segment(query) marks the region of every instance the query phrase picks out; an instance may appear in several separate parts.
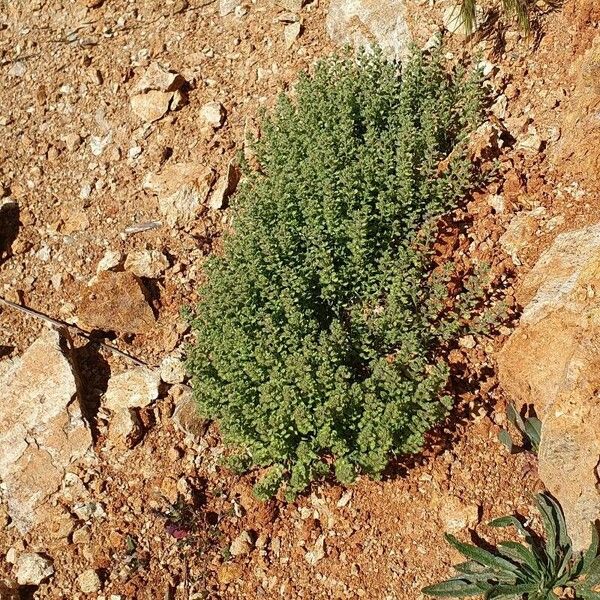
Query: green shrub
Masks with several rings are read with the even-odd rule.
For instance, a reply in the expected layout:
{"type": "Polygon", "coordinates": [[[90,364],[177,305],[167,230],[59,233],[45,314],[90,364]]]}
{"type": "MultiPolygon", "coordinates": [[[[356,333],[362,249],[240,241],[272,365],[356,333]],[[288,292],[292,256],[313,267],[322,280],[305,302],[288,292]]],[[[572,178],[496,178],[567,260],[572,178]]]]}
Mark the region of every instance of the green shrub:
{"type": "Polygon", "coordinates": [[[511,600],[522,598],[529,600],[557,600],[561,598],[577,598],[581,600],[600,600],[600,591],[595,591],[600,585],[600,558],[598,554],[598,535],[596,527],[592,527],[592,541],[587,551],[583,554],[574,553],[561,507],[549,494],[537,495],[536,502],[544,528],[544,539],[539,538],[526,529],[516,517],[505,517],[492,521],[490,525],[496,527],[514,526],[525,541],[526,545],[511,541],[502,542],[490,551],[480,547],[459,542],[454,536],[446,535],[448,542],[469,560],[454,567],[459,572],[453,579],[422,589],[424,593],[435,596],[459,598],[478,596],[486,599],[511,600]]]}
{"type": "Polygon", "coordinates": [[[426,432],[447,414],[452,400],[442,393],[449,373],[439,349],[459,328],[457,311],[448,308],[447,269],[432,274],[431,246],[434,239],[435,219],[457,203],[471,182],[471,165],[465,157],[465,137],[478,121],[479,74],[447,73],[438,57],[415,55],[404,69],[377,56],[335,57],[320,63],[312,76],[301,76],[294,100],[282,96],[273,115],[265,120],[257,150],[260,171],[250,175],[234,201],[233,232],[225,237],[223,253],[209,261],[199,303],[192,318],[197,341],[188,358],[200,412],[218,421],[225,441],[238,450],[233,460],[237,468],[272,467],[254,490],[260,498],[274,495],[284,481],[288,498],[305,488],[312,480],[333,470],[339,482],[350,483],[360,471],[377,477],[393,454],[419,451],[426,432]]]}

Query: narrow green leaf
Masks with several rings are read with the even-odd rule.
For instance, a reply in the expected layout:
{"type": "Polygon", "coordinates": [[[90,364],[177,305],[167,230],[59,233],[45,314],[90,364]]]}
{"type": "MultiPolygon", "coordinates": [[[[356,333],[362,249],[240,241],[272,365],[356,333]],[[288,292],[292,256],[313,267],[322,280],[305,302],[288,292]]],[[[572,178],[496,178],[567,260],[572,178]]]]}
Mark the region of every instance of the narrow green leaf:
{"type": "Polygon", "coordinates": [[[498,439],[507,449],[511,454],[514,453],[514,446],[512,438],[507,430],[502,429],[498,434],[498,439]]]}
{"type": "Polygon", "coordinates": [[[480,595],[482,592],[481,588],[476,584],[463,579],[451,579],[441,583],[426,587],[422,589],[422,593],[434,596],[459,598],[464,597],[468,597],[480,595]]]}
{"type": "Polygon", "coordinates": [[[494,527],[507,527],[511,526],[515,527],[520,534],[530,543],[531,536],[522,524],[516,517],[512,516],[505,516],[493,520],[488,523],[489,526],[494,527]]]}
{"type": "Polygon", "coordinates": [[[498,547],[499,551],[506,555],[509,558],[524,564],[529,568],[532,573],[536,573],[541,570],[541,566],[537,562],[535,557],[531,551],[523,545],[516,542],[508,541],[499,543],[498,547]]]}
{"type": "Polygon", "coordinates": [[[506,571],[513,574],[518,572],[518,567],[510,561],[481,548],[461,542],[456,538],[450,534],[445,534],[447,541],[461,553],[466,557],[485,566],[492,568],[499,573],[506,571]]]}

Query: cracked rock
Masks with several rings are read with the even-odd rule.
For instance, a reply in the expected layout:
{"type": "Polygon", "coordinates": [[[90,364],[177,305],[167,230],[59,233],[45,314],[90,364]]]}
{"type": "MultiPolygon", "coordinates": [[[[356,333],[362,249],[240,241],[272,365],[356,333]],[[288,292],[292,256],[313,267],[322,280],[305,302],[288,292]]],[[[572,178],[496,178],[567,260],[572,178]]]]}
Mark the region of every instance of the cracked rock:
{"type": "Polygon", "coordinates": [[[5,486],[9,513],[19,532],[24,533],[49,517],[48,503],[52,496],[60,490],[67,468],[91,452],[92,440],[90,431],[83,419],[78,397],[77,376],[72,358],[71,342],[67,331],[47,330],[18,358],[0,362],[0,388],[3,392],[0,408],[0,478],[5,486]]]}
{"type": "Polygon", "coordinates": [[[54,573],[53,560],[36,553],[24,553],[17,559],[16,568],[16,573],[17,583],[22,586],[26,586],[31,585],[36,586],[52,576],[54,573]]]}

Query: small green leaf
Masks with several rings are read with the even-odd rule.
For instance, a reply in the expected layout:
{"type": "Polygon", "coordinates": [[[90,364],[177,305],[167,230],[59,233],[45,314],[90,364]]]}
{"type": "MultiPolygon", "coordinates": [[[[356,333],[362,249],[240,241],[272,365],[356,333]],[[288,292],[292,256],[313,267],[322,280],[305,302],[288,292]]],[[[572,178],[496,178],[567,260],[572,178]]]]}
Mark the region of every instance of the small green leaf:
{"type": "Polygon", "coordinates": [[[498,435],[498,439],[507,449],[512,455],[514,452],[514,446],[512,438],[507,430],[501,429],[498,435]]]}
{"type": "Polygon", "coordinates": [[[463,579],[451,579],[441,583],[426,587],[422,589],[422,593],[434,596],[460,598],[481,595],[482,591],[480,587],[476,584],[463,579]]]}
{"type": "Polygon", "coordinates": [[[447,541],[466,557],[480,564],[491,568],[495,570],[500,574],[506,572],[513,574],[518,572],[518,567],[510,561],[495,555],[488,551],[473,545],[463,543],[450,534],[445,534],[447,541]]]}

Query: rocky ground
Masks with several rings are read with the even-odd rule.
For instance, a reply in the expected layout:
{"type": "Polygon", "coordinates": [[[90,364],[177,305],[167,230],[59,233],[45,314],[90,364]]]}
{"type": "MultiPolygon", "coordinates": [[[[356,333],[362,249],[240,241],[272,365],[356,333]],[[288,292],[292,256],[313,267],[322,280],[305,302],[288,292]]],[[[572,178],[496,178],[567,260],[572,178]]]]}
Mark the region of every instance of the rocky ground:
{"type": "Polygon", "coordinates": [[[600,8],[591,0],[567,0],[560,10],[540,15],[537,35],[529,38],[491,18],[469,41],[451,24],[451,2],[358,2],[366,11],[346,21],[346,1],[108,0],[0,2],[0,298],[36,310],[67,325],[57,333],[44,320],[0,303],[0,523],[0,598],[250,598],[321,598],[420,599],[420,588],[447,575],[457,556],[443,543],[443,531],[494,537],[485,524],[492,517],[515,512],[530,514],[530,493],[545,484],[561,498],[575,527],[600,506],[595,488],[598,455],[589,400],[596,391],[595,345],[596,309],[598,190],[600,8]],[[204,260],[216,247],[229,218],[227,199],[237,186],[239,153],[252,157],[246,137],[258,133],[260,109],[272,106],[279,91],[291,91],[298,74],[341,43],[376,38],[389,52],[403,54],[407,30],[419,46],[431,45],[443,34],[449,61],[478,56],[491,97],[487,120],[472,138],[472,159],[490,180],[458,209],[438,246],[439,261],[452,260],[468,271],[474,264],[489,264],[493,287],[509,308],[506,319],[493,336],[465,337],[451,353],[457,409],[416,460],[395,462],[381,482],[362,479],[349,490],[325,481],[294,503],[260,503],[251,496],[252,474],[239,478],[220,466],[224,451],[214,424],[200,422],[195,416],[180,359],[190,334],[179,308],[194,302],[204,260]],[[570,423],[550,418],[540,462],[530,453],[509,454],[497,441],[507,399],[538,404],[542,415],[569,414],[570,423]],[[578,485],[565,487],[564,468],[578,485]],[[509,340],[500,358],[499,387],[496,352],[509,340]]]}

